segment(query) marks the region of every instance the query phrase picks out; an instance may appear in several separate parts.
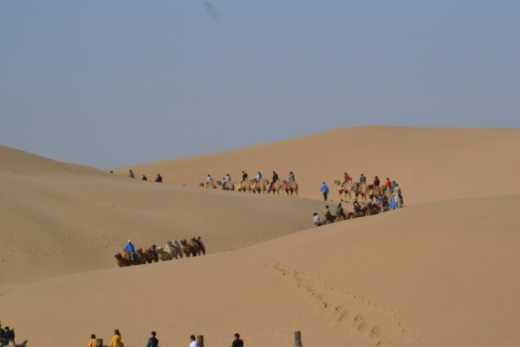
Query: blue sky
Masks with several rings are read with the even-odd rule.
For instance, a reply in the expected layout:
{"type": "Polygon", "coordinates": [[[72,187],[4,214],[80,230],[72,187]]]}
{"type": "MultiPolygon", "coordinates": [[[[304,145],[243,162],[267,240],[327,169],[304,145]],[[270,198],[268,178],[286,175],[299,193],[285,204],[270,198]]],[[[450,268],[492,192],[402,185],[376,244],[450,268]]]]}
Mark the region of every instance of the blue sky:
{"type": "Polygon", "coordinates": [[[443,0],[342,1],[240,0],[88,0],[5,0],[0,3],[0,143],[64,160],[105,167],[219,151],[341,127],[377,124],[448,127],[520,127],[519,85],[520,77],[520,1],[443,0]]]}

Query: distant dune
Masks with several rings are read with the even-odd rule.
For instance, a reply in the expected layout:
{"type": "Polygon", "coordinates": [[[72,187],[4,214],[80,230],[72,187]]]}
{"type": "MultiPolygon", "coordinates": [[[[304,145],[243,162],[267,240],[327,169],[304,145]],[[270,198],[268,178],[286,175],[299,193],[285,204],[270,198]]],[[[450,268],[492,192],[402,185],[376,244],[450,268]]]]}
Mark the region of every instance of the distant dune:
{"type": "MultiPolygon", "coordinates": [[[[357,177],[361,172],[372,178],[376,175],[394,178],[401,182],[407,202],[412,205],[434,201],[505,194],[520,193],[518,174],[520,170],[520,156],[513,154],[516,148],[520,148],[520,129],[433,129],[370,127],[364,128],[340,129],[317,135],[208,156],[133,166],[135,172],[153,175],[160,172],[171,184],[187,184],[195,187],[210,173],[215,177],[220,177],[229,172],[236,181],[242,169],[246,169],[253,176],[259,169],[269,176],[274,168],[285,177],[290,170],[295,171],[303,197],[318,198],[320,183],[324,180],[332,184],[334,179],[340,179],[345,171],[357,177]]],[[[128,168],[117,170],[121,174],[126,174],[128,168]]]]}
{"type": "Polygon", "coordinates": [[[228,346],[235,331],[242,333],[248,346],[291,347],[293,330],[303,330],[304,346],[339,347],[432,347],[519,346],[520,338],[516,333],[517,314],[520,310],[520,282],[515,270],[520,261],[520,220],[515,216],[520,205],[519,160],[520,129],[422,129],[370,127],[338,130],[318,135],[214,155],[132,167],[137,174],[145,173],[152,177],[159,171],[167,181],[163,185],[125,178],[128,168],[117,169],[116,176],[91,168],[61,163],[0,146],[0,302],[2,323],[16,326],[20,342],[27,339],[30,346],[85,345],[91,332],[108,339],[114,327],[121,329],[127,347],[143,346],[150,330],[158,330],[162,346],[186,346],[189,334],[205,334],[208,346],[228,346]],[[405,209],[310,229],[310,213],[323,208],[318,192],[320,181],[339,178],[346,169],[350,174],[396,178],[401,182],[408,205],[405,209]],[[276,197],[203,190],[197,186],[209,172],[217,177],[229,172],[236,180],[241,169],[269,172],[273,167],[285,176],[289,170],[295,170],[302,194],[300,198],[276,197]],[[114,267],[113,254],[129,238],[140,244],[159,242],[201,234],[211,252],[208,256],[122,269],[114,267]]]}

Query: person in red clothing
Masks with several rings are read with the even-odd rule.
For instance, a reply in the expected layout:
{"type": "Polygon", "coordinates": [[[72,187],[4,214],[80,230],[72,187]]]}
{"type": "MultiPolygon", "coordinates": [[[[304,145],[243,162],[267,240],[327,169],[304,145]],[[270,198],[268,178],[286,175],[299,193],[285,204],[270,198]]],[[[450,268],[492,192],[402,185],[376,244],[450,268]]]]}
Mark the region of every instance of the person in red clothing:
{"type": "Polygon", "coordinates": [[[378,176],[375,176],[373,183],[373,184],[375,187],[379,187],[380,185],[380,180],[378,176]]]}
{"type": "Polygon", "coordinates": [[[392,188],[392,184],[389,178],[387,176],[385,183],[385,188],[390,189],[392,188]]]}
{"type": "Polygon", "coordinates": [[[348,183],[352,181],[352,177],[346,172],[344,174],[344,180],[343,184],[344,184],[348,183]]]}

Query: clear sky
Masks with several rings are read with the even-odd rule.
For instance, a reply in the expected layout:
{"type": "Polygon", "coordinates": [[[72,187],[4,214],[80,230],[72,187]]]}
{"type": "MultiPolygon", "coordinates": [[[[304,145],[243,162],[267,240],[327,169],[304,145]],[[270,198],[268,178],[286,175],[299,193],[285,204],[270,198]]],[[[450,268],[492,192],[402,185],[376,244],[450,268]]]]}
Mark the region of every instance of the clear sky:
{"type": "Polygon", "coordinates": [[[1,0],[0,5],[0,143],[64,160],[105,167],[212,152],[311,133],[332,128],[376,124],[454,127],[520,127],[520,1],[446,0],[357,0],[152,0],[1,0]]]}

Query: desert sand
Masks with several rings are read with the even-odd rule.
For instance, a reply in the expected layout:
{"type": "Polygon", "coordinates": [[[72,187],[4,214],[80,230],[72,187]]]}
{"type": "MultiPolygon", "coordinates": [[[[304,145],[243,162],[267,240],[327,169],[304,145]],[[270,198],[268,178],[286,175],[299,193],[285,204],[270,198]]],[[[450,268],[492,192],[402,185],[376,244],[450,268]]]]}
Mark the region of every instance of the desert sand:
{"type": "Polygon", "coordinates": [[[151,328],[158,331],[162,346],[184,346],[190,333],[205,335],[208,346],[228,346],[235,331],[241,332],[248,346],[292,346],[292,331],[302,329],[305,346],[517,346],[520,342],[516,330],[520,283],[514,271],[520,260],[520,222],[515,214],[520,204],[520,189],[518,185],[520,130],[482,129],[434,129],[360,128],[348,129],[216,155],[132,167],[137,174],[162,172],[167,184],[144,183],[124,177],[127,167],[112,175],[90,168],[56,162],[9,149],[0,149],[0,172],[2,188],[0,291],[1,322],[16,326],[21,342],[27,338],[29,346],[85,345],[92,331],[108,340],[113,329],[120,328],[127,347],[143,346],[151,328]],[[309,213],[324,206],[318,199],[319,182],[339,178],[344,171],[397,178],[405,191],[406,209],[311,229],[309,213]],[[251,172],[275,168],[282,173],[294,169],[301,187],[301,197],[269,197],[227,192],[207,192],[196,187],[208,172],[217,176],[229,171],[235,178],[243,167],[251,172]],[[128,238],[144,243],[201,234],[212,253],[208,256],[122,269],[116,268],[111,255],[128,238]]]}

